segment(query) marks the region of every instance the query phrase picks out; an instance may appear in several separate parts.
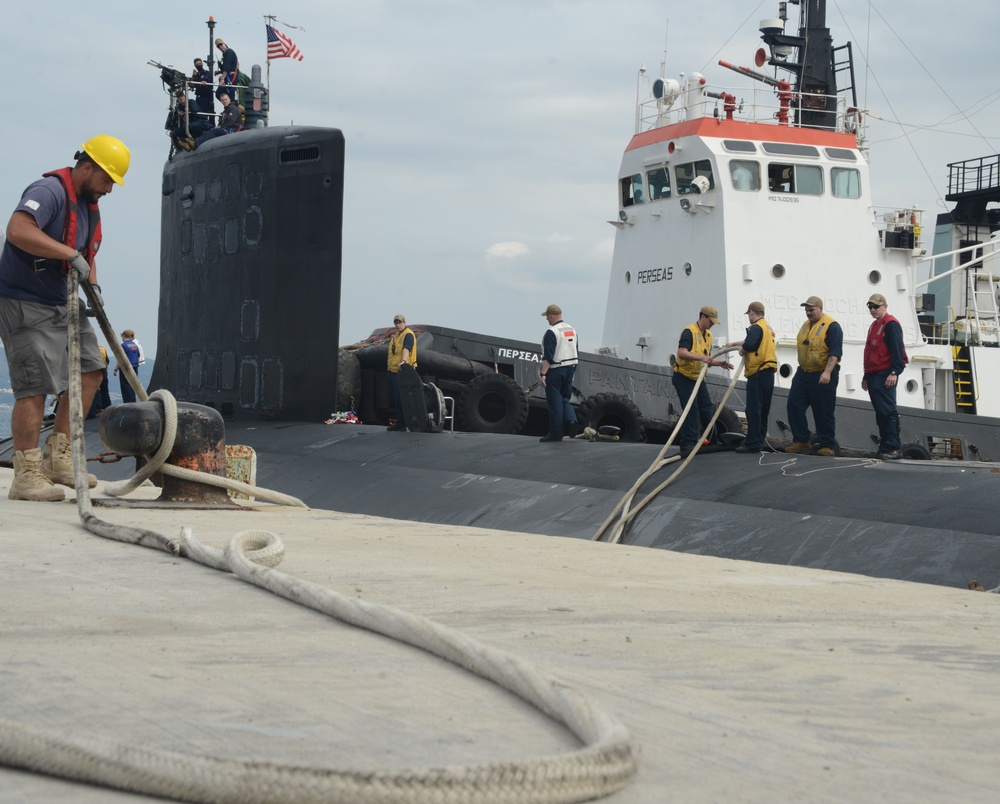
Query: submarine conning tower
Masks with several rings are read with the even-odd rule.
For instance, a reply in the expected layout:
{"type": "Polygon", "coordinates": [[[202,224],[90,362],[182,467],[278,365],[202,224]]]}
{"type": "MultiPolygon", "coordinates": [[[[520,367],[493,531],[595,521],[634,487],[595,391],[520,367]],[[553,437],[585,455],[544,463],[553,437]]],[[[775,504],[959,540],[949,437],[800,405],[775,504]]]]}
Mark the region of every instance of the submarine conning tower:
{"type": "Polygon", "coordinates": [[[177,154],[164,166],[162,184],[158,348],[150,390],[166,388],[179,400],[215,407],[225,420],[323,420],[335,406],[341,284],[344,163],[345,146],[342,131],[333,128],[290,126],[248,129],[207,142],[195,152],[177,154]]]}

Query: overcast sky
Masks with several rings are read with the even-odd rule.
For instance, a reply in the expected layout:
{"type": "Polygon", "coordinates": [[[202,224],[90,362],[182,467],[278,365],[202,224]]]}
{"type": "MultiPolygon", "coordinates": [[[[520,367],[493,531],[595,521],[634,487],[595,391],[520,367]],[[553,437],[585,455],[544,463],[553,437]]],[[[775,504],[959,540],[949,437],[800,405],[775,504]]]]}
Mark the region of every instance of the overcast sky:
{"type": "MultiPolygon", "coordinates": [[[[549,302],[559,303],[591,352],[600,345],[613,242],[617,173],[622,152],[634,131],[637,68],[646,63],[647,81],[659,75],[666,43],[666,76],[702,70],[710,82],[748,91],[755,83],[716,66],[720,58],[749,66],[759,43],[758,21],[777,14],[777,0],[706,0],[700,3],[589,0],[366,0],[355,2],[289,0],[269,8],[242,1],[192,4],[101,1],[90,5],[50,0],[42,12],[27,2],[8,8],[2,60],[6,101],[0,124],[4,172],[0,205],[12,211],[24,187],[44,171],[70,163],[78,145],[96,132],[117,135],[131,148],[132,162],[125,184],[102,202],[105,239],[98,267],[110,318],[116,329],[133,328],[149,353],[155,352],[158,285],[160,176],[169,148],[163,127],[168,101],[150,58],[188,70],[195,55],[208,55],[207,18],[214,15],[219,35],[237,51],[243,69],[265,61],[264,13],[306,30],[278,27],[300,45],[305,61],[278,60],[271,64],[271,121],[342,128],[347,142],[341,343],[355,342],[402,311],[410,320],[535,341],[543,329],[540,313],[549,302]]],[[[932,216],[942,209],[948,162],[993,154],[1000,146],[1000,90],[995,63],[1000,3],[956,0],[946,5],[928,0],[829,0],[828,20],[836,45],[853,40],[860,105],[869,109],[874,202],[885,207],[920,205],[932,216]]],[[[789,4],[789,31],[797,28],[797,7],[789,4]]]]}

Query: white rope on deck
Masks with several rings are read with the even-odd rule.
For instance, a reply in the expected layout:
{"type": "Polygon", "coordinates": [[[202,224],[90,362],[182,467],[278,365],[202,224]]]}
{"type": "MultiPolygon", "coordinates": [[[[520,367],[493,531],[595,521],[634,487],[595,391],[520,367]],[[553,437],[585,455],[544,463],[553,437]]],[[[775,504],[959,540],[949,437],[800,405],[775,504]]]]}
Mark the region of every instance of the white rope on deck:
{"type": "MultiPolygon", "coordinates": [[[[650,477],[662,468],[679,460],[678,456],[665,457],[695,402],[697,394],[709,367],[707,363],[703,365],[688,401],[664,446],[651,464],[619,501],[591,540],[598,541],[611,529],[610,536],[606,539],[610,543],[619,543],[628,524],[680,475],[694,458],[711,432],[740,376],[745,362],[743,357],[733,373],[733,377],[713,416],[689,454],[666,480],[647,494],[633,510],[631,506],[639,490],[650,477]]],[[[739,345],[720,349],[713,353],[714,358],[739,349],[739,345]]]]}
{"type": "Polygon", "coordinates": [[[130,791],[187,801],[250,804],[269,802],[343,802],[351,804],[388,804],[394,802],[477,804],[541,804],[589,801],[626,787],[637,771],[638,748],[627,728],[573,689],[521,658],[488,646],[447,627],[397,609],[348,598],[329,589],[274,569],[285,551],[276,534],[250,530],[232,537],[224,551],[202,544],[185,527],[175,539],[151,531],[107,523],[93,515],[86,478],[80,374],[79,313],[75,273],[70,272],[70,397],[74,471],[79,515],[86,529],[106,538],[160,549],[235,575],[245,581],[347,623],[396,639],[436,655],[512,692],[570,730],[584,746],[567,754],[462,767],[420,768],[378,772],[302,767],[265,762],[196,756],[144,748],[85,735],[73,735],[37,728],[0,718],[0,764],[130,791]]]}

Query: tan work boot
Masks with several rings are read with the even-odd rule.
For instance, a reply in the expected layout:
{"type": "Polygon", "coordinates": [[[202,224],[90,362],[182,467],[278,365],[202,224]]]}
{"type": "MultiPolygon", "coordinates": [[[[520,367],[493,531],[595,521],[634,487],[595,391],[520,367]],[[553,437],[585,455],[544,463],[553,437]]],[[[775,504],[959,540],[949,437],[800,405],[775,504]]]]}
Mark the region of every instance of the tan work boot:
{"type": "Polygon", "coordinates": [[[10,487],[8,497],[12,500],[47,501],[61,501],[65,498],[63,490],[58,488],[46,477],[41,473],[42,453],[40,449],[36,448],[25,451],[15,451],[13,460],[15,475],[14,479],[10,487]]]}
{"type": "MultiPolygon", "coordinates": [[[[75,488],[73,462],[70,442],[64,434],[56,432],[51,434],[46,440],[42,454],[41,472],[47,479],[53,483],[75,488]]],[[[88,473],[88,488],[94,488],[97,482],[96,477],[88,473]]]]}

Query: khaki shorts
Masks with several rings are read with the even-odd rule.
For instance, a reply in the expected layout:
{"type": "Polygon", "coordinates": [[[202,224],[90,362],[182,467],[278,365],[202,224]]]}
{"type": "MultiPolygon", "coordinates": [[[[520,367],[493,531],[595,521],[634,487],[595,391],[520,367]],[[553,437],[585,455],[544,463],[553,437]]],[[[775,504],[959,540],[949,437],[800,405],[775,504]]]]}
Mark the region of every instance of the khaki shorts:
{"type": "MultiPolygon", "coordinates": [[[[15,399],[61,393],[67,389],[69,364],[67,327],[68,309],[66,305],[54,306],[0,296],[0,335],[6,352],[12,389],[15,399]]],[[[81,373],[103,371],[106,367],[99,351],[96,335],[89,320],[80,314],[81,373]]]]}

